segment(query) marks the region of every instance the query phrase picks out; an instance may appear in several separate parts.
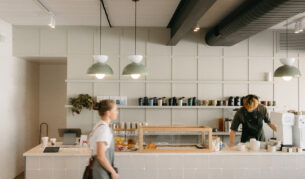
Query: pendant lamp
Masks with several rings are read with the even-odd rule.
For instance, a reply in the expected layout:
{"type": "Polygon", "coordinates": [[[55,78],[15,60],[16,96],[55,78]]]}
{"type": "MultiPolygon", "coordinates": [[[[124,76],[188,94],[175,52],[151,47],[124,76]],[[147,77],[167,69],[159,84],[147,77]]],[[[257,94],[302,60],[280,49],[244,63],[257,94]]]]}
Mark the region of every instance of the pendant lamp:
{"type": "Polygon", "coordinates": [[[284,58],[280,59],[280,61],[283,65],[277,68],[274,73],[274,77],[280,77],[286,81],[288,81],[292,79],[293,78],[298,78],[302,75],[301,74],[298,68],[294,67],[293,64],[295,62],[295,58],[288,58],[288,21],[287,19],[286,28],[286,58],[284,58]]]}
{"type": "Polygon", "coordinates": [[[142,61],[143,57],[142,55],[137,55],[136,48],[136,38],[137,18],[136,20],[137,14],[137,1],[140,1],[138,0],[132,0],[135,4],[135,40],[135,54],[133,55],[128,56],[129,60],[130,60],[133,62],[129,64],[123,69],[122,75],[127,76],[131,76],[132,79],[137,79],[141,77],[141,75],[147,75],[147,69],[144,65],[140,63],[142,61]]]}
{"type": "Polygon", "coordinates": [[[113,71],[111,67],[107,64],[106,63],[108,59],[108,56],[106,55],[102,55],[101,52],[101,31],[102,23],[101,15],[102,17],[102,12],[101,8],[102,4],[100,2],[100,30],[99,28],[100,34],[100,54],[98,55],[94,55],[93,57],[95,62],[92,66],[91,65],[87,71],[88,76],[94,76],[98,79],[102,79],[106,76],[111,76],[113,75],[113,71]]]}

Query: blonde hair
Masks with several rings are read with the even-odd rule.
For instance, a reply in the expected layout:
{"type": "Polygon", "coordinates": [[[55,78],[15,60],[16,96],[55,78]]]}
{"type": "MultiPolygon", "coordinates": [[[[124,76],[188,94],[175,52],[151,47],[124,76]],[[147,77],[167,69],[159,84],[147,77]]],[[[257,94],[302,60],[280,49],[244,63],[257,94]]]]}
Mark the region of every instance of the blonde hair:
{"type": "Polygon", "coordinates": [[[243,106],[249,111],[251,111],[257,108],[259,104],[259,100],[257,96],[255,95],[248,95],[244,97],[243,100],[243,106]]]}

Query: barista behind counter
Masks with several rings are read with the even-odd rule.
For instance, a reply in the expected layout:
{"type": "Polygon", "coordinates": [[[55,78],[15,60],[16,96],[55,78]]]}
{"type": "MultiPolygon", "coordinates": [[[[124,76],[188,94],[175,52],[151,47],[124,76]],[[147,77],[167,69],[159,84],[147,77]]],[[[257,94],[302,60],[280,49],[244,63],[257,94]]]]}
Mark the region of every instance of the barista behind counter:
{"type": "Polygon", "coordinates": [[[274,131],[276,131],[276,126],[270,122],[268,112],[266,107],[260,104],[259,103],[258,97],[254,95],[249,95],[243,98],[243,107],[240,108],[236,113],[232,122],[230,136],[230,147],[234,147],[234,142],[236,131],[237,131],[240,124],[242,124],[242,131],[241,142],[246,143],[244,142],[248,142],[251,138],[256,138],[256,140],[261,141],[265,141],[265,137],[263,129],[263,121],[268,124],[270,128],[274,131]]]}

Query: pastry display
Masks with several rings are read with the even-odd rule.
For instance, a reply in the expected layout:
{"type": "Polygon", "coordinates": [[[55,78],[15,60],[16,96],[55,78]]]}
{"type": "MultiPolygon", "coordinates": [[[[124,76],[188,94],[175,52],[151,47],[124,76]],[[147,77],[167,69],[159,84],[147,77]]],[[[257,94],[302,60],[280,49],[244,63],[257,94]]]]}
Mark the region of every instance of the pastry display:
{"type": "Polygon", "coordinates": [[[157,145],[156,147],[155,143],[151,142],[149,144],[145,146],[145,149],[157,149],[157,145]]]}

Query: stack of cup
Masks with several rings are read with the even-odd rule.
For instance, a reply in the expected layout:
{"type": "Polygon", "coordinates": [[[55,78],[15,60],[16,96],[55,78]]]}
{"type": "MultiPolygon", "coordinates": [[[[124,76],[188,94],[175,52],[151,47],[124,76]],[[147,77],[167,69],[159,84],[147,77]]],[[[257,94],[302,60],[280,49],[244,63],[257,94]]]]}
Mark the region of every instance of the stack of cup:
{"type": "Polygon", "coordinates": [[[42,137],[42,147],[47,147],[48,146],[48,142],[49,138],[47,137],[42,137]]]}

